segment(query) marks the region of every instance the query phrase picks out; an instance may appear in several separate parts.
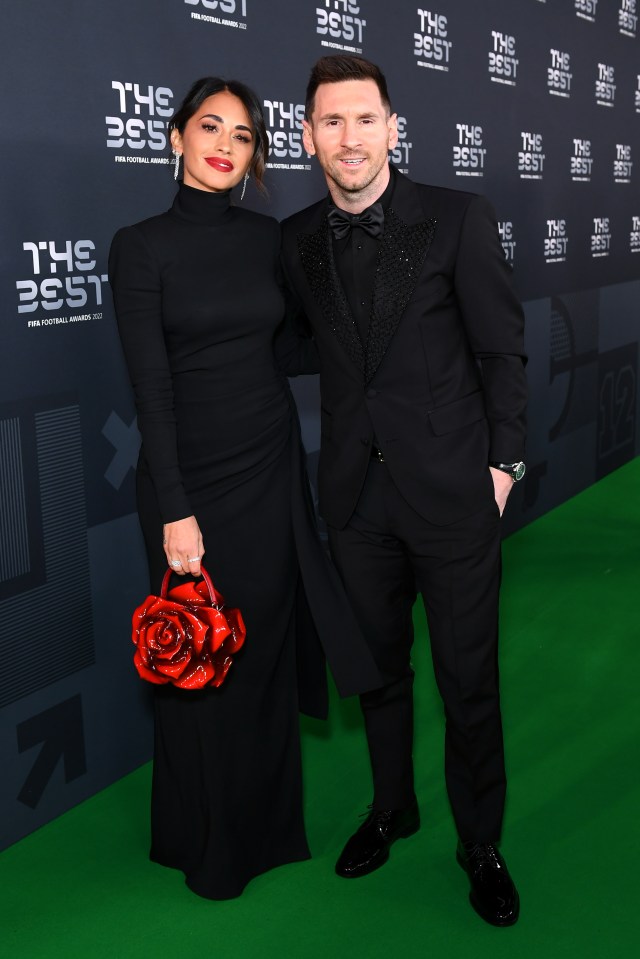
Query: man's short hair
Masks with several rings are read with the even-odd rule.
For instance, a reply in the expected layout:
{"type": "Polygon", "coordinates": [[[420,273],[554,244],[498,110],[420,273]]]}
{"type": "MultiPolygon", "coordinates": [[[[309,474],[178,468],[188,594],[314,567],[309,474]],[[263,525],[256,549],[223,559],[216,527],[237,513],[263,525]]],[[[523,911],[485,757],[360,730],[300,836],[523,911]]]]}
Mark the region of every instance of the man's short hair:
{"type": "Polygon", "coordinates": [[[373,80],[377,85],[383,105],[390,114],[391,105],[385,76],[377,65],[362,57],[346,55],[331,55],[319,59],[312,69],[306,91],[305,106],[305,117],[310,122],[315,103],[315,97],[318,87],[322,84],[343,82],[353,80],[373,80]]]}

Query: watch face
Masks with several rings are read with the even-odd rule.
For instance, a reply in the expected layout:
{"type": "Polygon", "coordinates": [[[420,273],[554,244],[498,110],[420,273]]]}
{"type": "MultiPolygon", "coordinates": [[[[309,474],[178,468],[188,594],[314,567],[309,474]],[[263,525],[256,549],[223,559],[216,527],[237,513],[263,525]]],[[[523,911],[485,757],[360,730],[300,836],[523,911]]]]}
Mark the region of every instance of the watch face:
{"type": "Polygon", "coordinates": [[[520,462],[514,465],[513,473],[513,477],[516,482],[522,479],[525,474],[526,468],[524,462],[520,462]]]}

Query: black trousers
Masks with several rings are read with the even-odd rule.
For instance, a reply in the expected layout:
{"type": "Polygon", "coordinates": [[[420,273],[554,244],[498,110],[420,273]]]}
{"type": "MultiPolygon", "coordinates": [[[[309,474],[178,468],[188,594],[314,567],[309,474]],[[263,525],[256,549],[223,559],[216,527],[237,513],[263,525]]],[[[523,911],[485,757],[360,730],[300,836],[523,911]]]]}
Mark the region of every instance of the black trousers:
{"type": "Polygon", "coordinates": [[[498,606],[501,568],[499,511],[495,503],[455,524],[443,527],[432,525],[414,511],[398,491],[385,464],[372,459],[358,505],[348,525],[342,530],[328,528],[331,550],[356,616],[386,681],[385,687],[361,697],[374,783],[374,808],[403,809],[415,799],[412,752],[413,730],[413,675],[410,659],[413,640],[412,609],[418,591],[422,595],[428,622],[435,677],[445,707],[445,775],[449,799],[460,838],[466,841],[495,842],[500,836],[506,787],[498,675],[498,606]]]}

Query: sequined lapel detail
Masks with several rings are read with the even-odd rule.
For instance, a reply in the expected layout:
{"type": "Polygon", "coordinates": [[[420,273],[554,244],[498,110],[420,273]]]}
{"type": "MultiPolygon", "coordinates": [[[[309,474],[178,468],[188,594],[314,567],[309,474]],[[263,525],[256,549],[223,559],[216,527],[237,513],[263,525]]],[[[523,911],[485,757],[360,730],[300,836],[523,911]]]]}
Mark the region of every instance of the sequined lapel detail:
{"type": "Polygon", "coordinates": [[[364,353],[358,330],[336,270],[329,230],[325,216],[319,230],[312,234],[298,234],[297,241],[300,258],[313,296],[323,313],[329,326],[353,363],[364,373],[365,367],[364,353]]]}
{"type": "Polygon", "coordinates": [[[415,288],[432,240],[437,222],[434,217],[413,225],[408,225],[390,208],[385,215],[384,233],[378,254],[370,323],[366,348],[365,383],[371,380],[382,360],[415,288]]]}

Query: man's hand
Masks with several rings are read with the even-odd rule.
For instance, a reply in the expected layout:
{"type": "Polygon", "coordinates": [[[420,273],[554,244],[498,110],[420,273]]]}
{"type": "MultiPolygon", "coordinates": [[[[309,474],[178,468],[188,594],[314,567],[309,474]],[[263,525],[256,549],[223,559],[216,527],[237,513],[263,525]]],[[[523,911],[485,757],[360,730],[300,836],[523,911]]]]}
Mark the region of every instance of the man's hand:
{"type": "Polygon", "coordinates": [[[493,482],[494,488],[494,494],[495,500],[500,512],[500,516],[502,516],[509,494],[514,484],[514,481],[511,476],[503,471],[493,467],[489,467],[493,482]]]}
{"type": "Polygon", "coordinates": [[[195,576],[200,576],[200,563],[204,550],[202,535],[194,515],[181,520],[164,525],[163,545],[169,566],[172,570],[180,575],[190,573],[195,576]]]}

